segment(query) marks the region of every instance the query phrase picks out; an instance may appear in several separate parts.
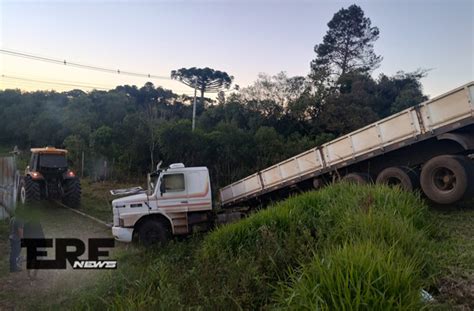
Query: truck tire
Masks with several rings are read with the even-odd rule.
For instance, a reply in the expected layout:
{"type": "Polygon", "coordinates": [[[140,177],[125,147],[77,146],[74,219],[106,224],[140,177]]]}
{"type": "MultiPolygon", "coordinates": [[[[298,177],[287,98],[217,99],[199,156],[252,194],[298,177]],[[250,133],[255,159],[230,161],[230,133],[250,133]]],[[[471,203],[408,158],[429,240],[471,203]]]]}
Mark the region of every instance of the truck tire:
{"type": "Polygon", "coordinates": [[[312,185],[313,189],[318,190],[324,187],[326,184],[325,180],[321,177],[315,177],[312,182],[312,185]]]}
{"type": "Polygon", "coordinates": [[[72,208],[78,208],[80,207],[81,199],[81,188],[80,181],[77,177],[72,179],[66,179],[63,183],[63,192],[62,203],[72,208]]]}
{"type": "Polygon", "coordinates": [[[160,221],[153,219],[149,219],[144,222],[139,226],[138,231],[138,237],[139,243],[145,246],[149,246],[157,244],[158,245],[162,245],[166,244],[169,240],[171,236],[170,232],[167,226],[160,221]]]}
{"type": "Polygon", "coordinates": [[[404,191],[412,191],[417,188],[418,184],[419,184],[418,179],[418,174],[414,171],[406,167],[389,167],[380,172],[376,180],[376,184],[384,184],[390,186],[397,186],[401,187],[404,191]]]}
{"type": "Polygon", "coordinates": [[[26,176],[20,180],[19,199],[21,205],[26,205],[31,203],[35,201],[39,201],[41,198],[40,186],[39,183],[34,181],[31,177],[32,176],[26,176]]]}
{"type": "Polygon", "coordinates": [[[360,185],[364,185],[370,183],[371,181],[369,174],[359,173],[350,173],[346,175],[342,178],[342,180],[343,182],[352,183],[360,185]]]}
{"type": "Polygon", "coordinates": [[[439,204],[451,204],[470,196],[472,196],[474,188],[474,169],[472,163],[464,157],[458,156],[443,155],[435,157],[428,161],[423,167],[421,173],[421,187],[426,196],[432,201],[439,204]]]}

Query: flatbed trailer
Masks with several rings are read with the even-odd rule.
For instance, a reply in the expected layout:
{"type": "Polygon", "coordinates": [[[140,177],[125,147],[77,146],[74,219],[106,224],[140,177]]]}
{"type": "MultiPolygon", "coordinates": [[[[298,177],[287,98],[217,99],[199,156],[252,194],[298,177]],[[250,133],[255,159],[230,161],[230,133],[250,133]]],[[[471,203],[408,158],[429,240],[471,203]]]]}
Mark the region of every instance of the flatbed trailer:
{"type": "MultiPolygon", "coordinates": [[[[410,179],[411,188],[415,188],[423,166],[433,158],[441,155],[464,156],[464,159],[456,158],[468,167],[467,188],[462,197],[472,194],[472,163],[467,156],[474,152],[474,81],[417,105],[404,110],[319,146],[313,148],[253,174],[220,189],[220,199],[222,208],[259,204],[275,196],[285,195],[296,189],[318,188],[330,181],[341,179],[359,182],[364,182],[372,179],[390,184],[390,171],[405,172],[410,179]],[[384,177],[379,175],[385,173],[384,177]]],[[[423,189],[430,199],[446,204],[453,200],[439,199],[428,194],[434,190],[423,189]]],[[[399,180],[406,188],[410,188],[409,181],[399,180]]],[[[429,186],[425,180],[425,188],[429,186]]]]}

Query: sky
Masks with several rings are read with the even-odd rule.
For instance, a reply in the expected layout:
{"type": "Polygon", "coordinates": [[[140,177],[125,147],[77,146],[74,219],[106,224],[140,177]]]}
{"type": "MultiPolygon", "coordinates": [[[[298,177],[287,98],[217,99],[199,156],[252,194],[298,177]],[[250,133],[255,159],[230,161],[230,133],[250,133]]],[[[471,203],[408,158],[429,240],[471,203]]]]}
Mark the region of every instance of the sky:
{"type": "MultiPolygon", "coordinates": [[[[353,3],[359,4],[380,32],[380,37],[375,44],[375,52],[383,56],[382,65],[372,74],[375,78],[381,73],[392,75],[401,70],[408,72],[422,68],[431,70],[422,81],[425,93],[433,97],[474,79],[474,0],[435,1],[431,0],[397,1],[380,0],[364,1],[124,1],[0,1],[0,48],[91,65],[169,77],[171,70],[186,67],[209,67],[227,72],[235,77],[235,83],[244,87],[255,81],[259,73],[276,74],[283,70],[291,76],[308,74],[310,61],[315,57],[314,45],[322,42],[329,21],[338,10],[353,3]]],[[[192,89],[174,80],[140,78],[99,72],[41,62],[0,54],[0,89],[17,87],[25,90],[46,89],[64,90],[75,88],[56,83],[85,84],[109,89],[120,84],[135,84],[140,86],[149,81],[180,93],[192,94],[192,89]],[[35,81],[48,81],[53,83],[40,83],[35,81]]]]}

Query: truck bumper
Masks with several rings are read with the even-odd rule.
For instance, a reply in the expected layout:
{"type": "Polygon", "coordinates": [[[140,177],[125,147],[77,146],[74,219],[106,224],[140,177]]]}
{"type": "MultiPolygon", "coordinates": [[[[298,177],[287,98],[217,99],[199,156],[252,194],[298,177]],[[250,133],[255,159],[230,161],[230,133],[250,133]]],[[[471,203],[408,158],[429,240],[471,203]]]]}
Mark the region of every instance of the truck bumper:
{"type": "Polygon", "coordinates": [[[116,226],[112,227],[112,233],[115,239],[121,242],[131,242],[132,240],[133,232],[133,228],[115,227],[116,226]]]}

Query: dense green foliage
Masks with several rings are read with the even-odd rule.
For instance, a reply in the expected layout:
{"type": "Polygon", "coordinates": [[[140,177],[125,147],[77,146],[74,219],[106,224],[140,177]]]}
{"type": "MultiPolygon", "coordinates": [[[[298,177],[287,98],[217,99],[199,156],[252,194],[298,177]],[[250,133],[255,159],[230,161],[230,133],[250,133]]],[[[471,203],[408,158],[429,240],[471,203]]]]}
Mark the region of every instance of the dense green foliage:
{"type": "Polygon", "coordinates": [[[259,80],[247,90],[229,96],[224,103],[214,104],[208,99],[206,106],[198,105],[197,131],[191,133],[191,113],[190,98],[179,96],[169,91],[148,83],[140,89],[134,86],[120,86],[110,91],[94,91],[87,93],[78,90],[62,93],[41,91],[29,93],[13,90],[0,91],[0,129],[0,144],[10,146],[18,145],[22,150],[34,146],[51,145],[68,148],[74,165],[80,167],[81,153],[85,152],[86,175],[94,175],[99,171],[104,159],[108,160],[109,167],[113,166],[116,176],[135,176],[148,170],[161,159],[166,163],[183,162],[187,165],[206,165],[211,169],[212,179],[217,185],[222,185],[254,171],[269,165],[399,110],[424,100],[418,76],[414,74],[403,74],[393,77],[381,76],[377,81],[366,75],[348,75],[339,92],[327,97],[324,103],[318,102],[314,95],[298,91],[304,87],[296,88],[295,83],[306,83],[305,79],[300,80],[280,75],[277,82],[263,83],[259,80]],[[291,98],[283,103],[280,98],[291,98]]]}
{"type": "Polygon", "coordinates": [[[164,249],[150,250],[128,250],[119,261],[119,269],[100,281],[94,291],[83,291],[67,302],[68,306],[117,309],[158,308],[256,309],[260,308],[327,309],[365,309],[376,310],[399,309],[417,309],[421,306],[420,291],[422,287],[429,285],[433,262],[429,251],[431,247],[429,220],[426,206],[417,195],[383,187],[363,187],[346,184],[332,185],[320,191],[303,194],[256,213],[240,222],[220,227],[204,237],[195,237],[185,242],[173,243],[164,249]]]}

